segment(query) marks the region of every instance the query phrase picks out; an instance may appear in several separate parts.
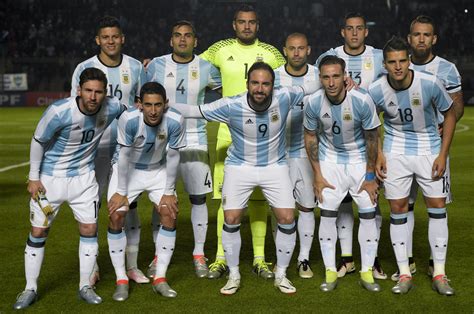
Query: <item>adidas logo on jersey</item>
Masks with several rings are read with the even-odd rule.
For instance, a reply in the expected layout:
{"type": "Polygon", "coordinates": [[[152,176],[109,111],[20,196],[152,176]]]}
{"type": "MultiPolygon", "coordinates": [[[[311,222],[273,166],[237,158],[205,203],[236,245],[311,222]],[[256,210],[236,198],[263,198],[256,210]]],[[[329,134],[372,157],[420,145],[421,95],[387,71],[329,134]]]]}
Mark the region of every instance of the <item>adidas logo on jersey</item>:
{"type": "Polygon", "coordinates": [[[234,60],[233,56],[231,56],[226,60],[229,61],[234,61],[234,60]]]}
{"type": "Polygon", "coordinates": [[[327,113],[326,113],[321,117],[324,118],[329,118],[330,119],[331,118],[329,114],[327,113]]]}
{"type": "Polygon", "coordinates": [[[245,123],[246,124],[254,124],[252,120],[252,119],[249,118],[245,123]]]}
{"type": "Polygon", "coordinates": [[[174,77],[173,73],[171,72],[169,73],[168,73],[167,77],[174,77]]]}
{"type": "Polygon", "coordinates": [[[388,105],[388,107],[396,106],[396,104],[391,101],[390,102],[388,105]]]}

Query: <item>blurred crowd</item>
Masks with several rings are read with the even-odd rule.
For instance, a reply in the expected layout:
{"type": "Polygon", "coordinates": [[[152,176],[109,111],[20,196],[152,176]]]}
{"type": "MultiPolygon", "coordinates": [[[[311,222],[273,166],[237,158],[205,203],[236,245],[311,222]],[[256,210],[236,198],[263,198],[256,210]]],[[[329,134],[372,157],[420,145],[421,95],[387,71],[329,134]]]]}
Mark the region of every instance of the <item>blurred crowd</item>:
{"type": "MultiPolygon", "coordinates": [[[[196,52],[200,52],[219,39],[233,37],[232,23],[233,13],[242,1],[177,0],[171,1],[89,0],[63,1],[43,0],[5,0],[0,5],[0,53],[2,72],[28,72],[30,90],[69,90],[68,81],[76,64],[96,53],[98,49],[94,40],[97,20],[104,15],[112,15],[118,17],[122,23],[126,36],[125,53],[141,60],[170,52],[169,42],[171,25],[180,18],[192,21],[196,26],[199,40],[196,52]]],[[[419,14],[426,14],[434,17],[438,25],[439,40],[436,49],[439,54],[452,60],[461,56],[472,55],[474,20],[469,9],[473,7],[470,0],[439,1],[419,0],[386,0],[382,1],[344,0],[295,0],[291,1],[273,0],[250,0],[260,13],[260,24],[259,39],[282,48],[284,38],[290,33],[297,31],[306,33],[314,50],[309,61],[314,61],[319,54],[342,43],[339,29],[343,16],[350,11],[361,12],[366,16],[370,31],[367,43],[379,48],[393,35],[407,36],[410,21],[419,14]]]]}

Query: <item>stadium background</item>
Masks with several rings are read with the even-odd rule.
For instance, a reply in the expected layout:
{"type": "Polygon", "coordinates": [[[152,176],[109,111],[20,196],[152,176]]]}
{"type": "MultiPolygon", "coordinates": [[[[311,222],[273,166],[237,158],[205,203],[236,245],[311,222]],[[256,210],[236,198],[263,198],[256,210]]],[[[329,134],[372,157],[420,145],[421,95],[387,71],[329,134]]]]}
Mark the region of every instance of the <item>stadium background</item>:
{"type": "MultiPolygon", "coordinates": [[[[68,96],[72,72],[76,64],[98,52],[94,41],[96,20],[105,14],[117,16],[123,24],[126,40],[123,52],[140,60],[169,53],[170,24],[179,19],[188,19],[195,23],[198,33],[198,54],[214,42],[234,35],[231,25],[233,14],[242,1],[135,1],[115,0],[97,1],[89,0],[71,1],[7,0],[0,3],[0,78],[5,74],[27,74],[0,79],[0,222],[0,277],[4,285],[0,297],[0,312],[8,311],[24,285],[23,250],[29,228],[28,213],[28,197],[24,184],[28,170],[27,165],[31,135],[46,105],[56,99],[68,96]],[[26,78],[27,90],[10,90],[25,83],[26,78]]],[[[257,279],[250,274],[251,248],[248,224],[243,227],[242,269],[243,287],[233,298],[222,298],[217,291],[226,281],[197,280],[193,274],[191,259],[192,239],[188,201],[179,186],[182,213],[179,218],[177,248],[170,267],[169,281],[178,292],[177,300],[168,300],[153,294],[149,285],[132,285],[130,299],[122,305],[112,301],[114,275],[108,254],[105,231],[108,217],[103,209],[100,218],[100,262],[103,277],[97,288],[105,302],[96,308],[76,301],[78,274],[77,246],[78,238],[76,223],[65,205],[49,236],[39,288],[40,300],[30,309],[38,311],[66,312],[73,311],[150,311],[158,309],[167,311],[230,312],[308,312],[387,311],[474,312],[472,297],[474,280],[471,267],[474,263],[472,251],[472,227],[473,145],[474,109],[467,107],[465,115],[458,126],[451,152],[455,201],[450,207],[450,242],[447,271],[458,294],[452,298],[443,298],[431,291],[425,267],[429,253],[427,242],[427,218],[420,198],[416,209],[415,257],[419,271],[415,279],[418,289],[401,298],[390,293],[391,281],[380,282],[384,291],[374,296],[358,287],[356,275],[344,278],[335,293],[323,294],[317,289],[323,278],[323,267],[318,244],[314,243],[311,256],[316,274],[312,280],[298,279],[292,264],[288,273],[298,289],[297,295],[288,298],[277,293],[269,282],[257,279]]],[[[474,104],[474,37],[473,2],[468,0],[438,1],[417,0],[352,1],[330,0],[306,1],[259,0],[251,2],[260,13],[259,39],[281,48],[287,34],[296,31],[306,33],[313,48],[310,63],[321,53],[342,43],[339,31],[342,16],[349,11],[360,11],[367,17],[370,29],[367,44],[380,47],[393,35],[406,36],[410,21],[419,14],[432,15],[438,24],[438,41],[435,52],[456,64],[462,76],[465,104],[474,104]]],[[[142,253],[139,258],[139,266],[144,269],[153,253],[150,225],[150,203],[142,200],[140,207],[142,222],[142,253]]],[[[395,270],[395,261],[389,241],[387,204],[383,199],[384,225],[380,248],[382,264],[389,275],[395,270]]],[[[209,227],[206,253],[212,260],[215,252],[215,211],[218,203],[210,201],[209,227]]],[[[274,246],[269,232],[266,251],[270,261],[274,261],[274,246]]],[[[210,124],[210,147],[215,144],[215,126],[210,124]]]]}

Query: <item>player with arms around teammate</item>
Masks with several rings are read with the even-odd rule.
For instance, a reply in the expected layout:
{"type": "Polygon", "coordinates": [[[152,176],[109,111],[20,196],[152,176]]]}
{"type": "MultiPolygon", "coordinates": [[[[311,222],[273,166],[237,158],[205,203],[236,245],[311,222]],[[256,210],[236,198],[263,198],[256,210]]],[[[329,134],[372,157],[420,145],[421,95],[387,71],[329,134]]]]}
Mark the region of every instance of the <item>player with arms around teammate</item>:
{"type": "MultiPolygon", "coordinates": [[[[431,17],[421,15],[415,18],[410,25],[410,32],[408,36],[408,42],[411,48],[411,68],[418,71],[423,71],[431,73],[436,76],[442,82],[448,93],[453,100],[453,105],[456,115],[456,120],[459,121],[463,115],[464,109],[463,97],[461,87],[461,77],[455,65],[447,60],[435,55],[433,51],[433,46],[437,43],[438,37],[436,33],[435,23],[431,17]]],[[[413,255],[414,208],[418,190],[418,186],[415,179],[410,192],[407,222],[409,230],[409,236],[407,245],[409,260],[410,270],[412,274],[416,272],[416,266],[413,255]]],[[[446,169],[446,177],[449,181],[444,185],[449,188],[450,177],[449,160],[448,158],[448,165],[446,169]]],[[[431,276],[433,269],[433,259],[430,258],[429,273],[431,276]]],[[[451,191],[450,190],[447,199],[447,204],[452,201],[451,191]]],[[[392,274],[392,280],[398,281],[398,273],[392,274]]],[[[439,116],[442,121],[442,114],[439,116]]]]}
{"type": "Polygon", "coordinates": [[[275,240],[277,261],[275,272],[274,286],[284,293],[288,294],[295,293],[296,289],[285,275],[294,249],[296,238],[296,226],[294,220],[294,200],[286,157],[285,130],[287,117],[291,109],[301,101],[305,93],[313,92],[316,83],[306,84],[302,87],[290,87],[273,90],[275,76],[272,68],[264,62],[257,62],[250,67],[248,75],[247,92],[235,97],[228,97],[199,107],[177,104],[177,108],[187,117],[195,117],[202,116],[208,120],[226,123],[231,133],[232,141],[225,163],[225,179],[222,193],[225,219],[222,235],[223,248],[230,272],[227,284],[219,291],[225,295],[235,294],[240,286],[239,258],[241,245],[240,226],[242,215],[252,192],[259,186],[271,206],[277,220],[278,226],[275,240]]]}
{"type": "Polygon", "coordinates": [[[446,203],[447,191],[444,185],[446,167],[449,149],[454,133],[456,118],[453,102],[440,81],[433,75],[409,69],[410,63],[407,44],[404,40],[394,37],[384,46],[384,64],[388,74],[369,86],[369,92],[374,101],[379,112],[383,112],[384,128],[383,151],[379,148],[376,169],[379,179],[384,180],[385,194],[391,209],[390,234],[400,274],[398,282],[392,289],[392,293],[401,294],[408,293],[413,286],[409,265],[407,246],[409,232],[407,224],[408,201],[412,181],[414,178],[422,189],[429,217],[428,237],[434,260],[434,270],[432,284],[433,289],[442,295],[454,295],[454,290],[450,286],[445,273],[445,265],[448,241],[448,230],[446,212],[446,203]],[[444,118],[442,137],[439,136],[437,113],[442,113],[444,118]]]}
{"type": "MultiPolygon", "coordinates": [[[[246,91],[248,69],[257,61],[262,61],[268,64],[274,69],[284,64],[285,60],[279,51],[274,47],[258,40],[257,35],[259,28],[259,21],[257,13],[253,7],[248,5],[243,5],[235,12],[233,23],[236,38],[221,40],[210,46],[200,57],[209,61],[220,70],[222,78],[222,93],[224,97],[234,96],[246,91]]],[[[252,239],[254,255],[254,273],[263,278],[274,278],[273,274],[265,260],[265,242],[267,219],[267,209],[260,192],[259,193],[252,196],[249,202],[249,215],[252,234],[252,239]]],[[[226,158],[228,149],[231,144],[231,137],[226,123],[221,123],[218,130],[216,149],[216,159],[214,171],[214,198],[220,199],[223,182],[224,159],[226,158]]],[[[224,220],[223,206],[221,202],[218,212],[217,226],[218,246],[216,256],[216,261],[209,266],[208,278],[220,278],[227,270],[221,239],[222,228],[224,220]]]]}
{"type": "Polygon", "coordinates": [[[344,60],[335,56],[325,56],[319,64],[320,78],[323,89],[304,99],[306,105],[304,125],[305,129],[304,137],[305,145],[314,173],[314,190],[321,212],[321,219],[319,229],[319,240],[326,271],[325,280],[320,289],[325,292],[334,290],[337,286],[336,251],[337,230],[336,225],[337,211],[341,203],[349,192],[358,206],[360,222],[358,235],[361,252],[361,284],[365,289],[375,292],[380,291],[380,286],[374,281],[372,269],[378,244],[378,238],[375,217],[378,185],[375,180],[375,164],[377,153],[379,119],[373,101],[366,92],[346,89],[344,84],[345,64],[344,60]]]}
{"type": "MultiPolygon", "coordinates": [[[[152,81],[160,83],[169,91],[168,96],[171,103],[185,103],[193,105],[200,105],[204,103],[206,87],[217,88],[221,86],[221,80],[219,70],[208,62],[193,54],[193,51],[197,44],[196,32],[193,25],[187,21],[178,21],[173,25],[170,42],[173,52],[153,59],[147,66],[147,81],[152,81]]],[[[206,194],[212,192],[212,177],[209,165],[206,128],[206,119],[185,119],[186,132],[185,139],[186,147],[180,150],[180,175],[183,179],[185,189],[189,196],[191,206],[191,218],[195,242],[193,254],[193,260],[196,274],[199,278],[206,277],[208,273],[208,269],[204,252],[208,221],[208,209],[206,203],[206,194]]],[[[153,221],[154,232],[158,231],[157,215],[155,213],[153,221]]],[[[156,265],[156,256],[154,261],[151,265],[149,273],[153,273],[156,265]]]]}
{"type": "Polygon", "coordinates": [[[133,202],[142,192],[147,191],[150,199],[159,215],[161,225],[155,240],[157,260],[157,267],[153,284],[153,290],[167,297],[176,297],[176,292],[170,288],[166,280],[166,271],[173,253],[176,237],[177,200],[175,194],[175,184],[179,163],[179,149],[184,146],[184,122],[182,116],[174,110],[167,108],[168,101],[163,86],[155,82],[150,82],[143,85],[140,92],[139,109],[130,109],[121,116],[118,125],[118,141],[119,149],[114,161],[111,180],[109,185],[108,198],[108,204],[110,220],[108,234],[109,252],[117,276],[115,293],[112,298],[117,301],[123,301],[127,299],[129,286],[125,268],[125,256],[126,239],[123,227],[129,203],[133,202]]]}
{"type": "Polygon", "coordinates": [[[106,98],[107,77],[99,69],[89,68],[81,72],[77,96],[59,100],[48,107],[38,124],[31,142],[28,191],[31,195],[30,206],[30,220],[32,226],[25,249],[25,274],[27,283],[24,291],[18,297],[13,309],[24,309],[34,303],[37,297],[37,283],[43,260],[46,241],[50,227],[59,211],[60,205],[65,202],[69,204],[79,225],[80,240],[79,245],[79,266],[80,272],[79,297],[90,304],[100,304],[102,300],[89,284],[89,277],[93,270],[98,250],[97,235],[98,189],[94,169],[94,159],[100,139],[105,129],[125,110],[117,98],[106,98]]]}
{"type": "MultiPolygon", "coordinates": [[[[297,267],[298,273],[301,278],[313,278],[313,273],[309,261],[310,251],[313,240],[315,225],[314,209],[315,205],[315,198],[312,186],[313,178],[311,166],[308,160],[304,144],[304,129],[303,125],[304,109],[304,104],[302,100],[291,110],[287,120],[286,131],[287,156],[296,204],[299,213],[297,223],[300,247],[298,258],[297,267]]],[[[287,59],[287,63],[275,70],[275,86],[302,86],[306,83],[310,82],[316,82],[319,86],[319,72],[317,68],[307,63],[307,59],[311,52],[306,35],[299,33],[292,33],[287,38],[283,48],[283,52],[287,59]]]]}
{"type": "MultiPolygon", "coordinates": [[[[95,41],[100,48],[99,54],[88,59],[77,65],[72,78],[71,95],[75,96],[79,82],[79,76],[84,68],[93,67],[100,69],[106,74],[108,80],[107,95],[116,97],[129,108],[135,107],[135,99],[138,95],[139,89],[145,80],[145,73],[142,64],[137,60],[121,52],[126,40],[119,22],[115,17],[105,16],[99,21],[95,41]]],[[[112,157],[117,146],[117,125],[115,121],[105,132],[100,143],[95,161],[96,165],[96,176],[99,187],[99,202],[108,182],[112,157]]],[[[130,209],[125,226],[128,241],[127,254],[128,276],[138,283],[145,283],[150,282],[137,267],[138,246],[140,237],[140,227],[136,212],[137,202],[130,204],[130,209]]],[[[91,278],[91,285],[94,285],[99,278],[97,264],[91,278]]]]}
{"type": "MultiPolygon", "coordinates": [[[[344,39],[344,45],[331,49],[319,57],[315,64],[318,64],[325,55],[335,55],[343,59],[346,64],[346,71],[353,80],[355,84],[362,88],[367,89],[369,85],[383,74],[383,54],[381,50],[365,44],[365,41],[369,33],[365,17],[359,13],[352,12],[347,14],[344,19],[344,23],[341,28],[341,35],[344,39]]],[[[352,206],[352,199],[349,194],[341,204],[338,213],[337,223],[338,233],[341,249],[341,260],[338,266],[338,276],[343,277],[348,273],[353,273],[356,269],[352,254],[353,236],[354,218],[352,206]]],[[[380,265],[378,258],[376,257],[373,269],[373,274],[376,279],[386,279],[387,275],[383,271],[380,265]]],[[[376,219],[379,238],[381,229],[382,217],[378,205],[376,208],[376,219]]]]}

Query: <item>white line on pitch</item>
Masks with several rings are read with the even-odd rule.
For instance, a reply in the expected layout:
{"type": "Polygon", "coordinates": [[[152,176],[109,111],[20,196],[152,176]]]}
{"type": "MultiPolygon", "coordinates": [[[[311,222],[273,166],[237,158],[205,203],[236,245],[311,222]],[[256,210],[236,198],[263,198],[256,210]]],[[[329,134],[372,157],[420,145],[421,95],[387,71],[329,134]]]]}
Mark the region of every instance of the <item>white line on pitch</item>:
{"type": "Polygon", "coordinates": [[[456,133],[459,133],[467,131],[471,128],[467,125],[462,124],[458,123],[457,126],[459,129],[456,130],[456,133]]]}
{"type": "Polygon", "coordinates": [[[21,167],[28,165],[29,165],[29,160],[28,162],[24,162],[19,164],[9,166],[2,168],[0,168],[0,172],[4,172],[9,170],[21,167]]]}

